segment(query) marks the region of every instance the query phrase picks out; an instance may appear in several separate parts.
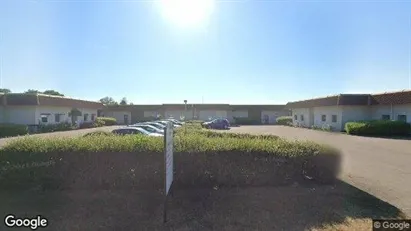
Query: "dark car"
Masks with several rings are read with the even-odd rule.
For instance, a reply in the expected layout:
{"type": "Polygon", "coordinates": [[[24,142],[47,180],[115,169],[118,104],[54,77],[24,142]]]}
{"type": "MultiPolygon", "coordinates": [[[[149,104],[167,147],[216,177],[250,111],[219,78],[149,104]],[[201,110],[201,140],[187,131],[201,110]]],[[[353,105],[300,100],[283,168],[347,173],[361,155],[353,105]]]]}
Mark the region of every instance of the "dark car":
{"type": "Polygon", "coordinates": [[[202,127],[204,128],[213,129],[228,129],[230,126],[230,124],[228,120],[226,119],[213,119],[215,120],[210,120],[212,121],[202,123],[202,127]]]}

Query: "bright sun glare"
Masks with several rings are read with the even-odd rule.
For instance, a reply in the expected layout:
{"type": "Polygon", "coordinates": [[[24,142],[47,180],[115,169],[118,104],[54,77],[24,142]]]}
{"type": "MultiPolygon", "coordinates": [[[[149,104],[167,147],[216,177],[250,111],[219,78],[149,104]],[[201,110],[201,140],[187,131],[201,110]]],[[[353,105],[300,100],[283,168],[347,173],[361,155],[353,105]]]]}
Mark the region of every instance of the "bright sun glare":
{"type": "Polygon", "coordinates": [[[189,27],[197,27],[202,24],[206,23],[212,13],[214,8],[215,0],[159,0],[162,15],[167,21],[177,26],[186,28],[189,27]]]}

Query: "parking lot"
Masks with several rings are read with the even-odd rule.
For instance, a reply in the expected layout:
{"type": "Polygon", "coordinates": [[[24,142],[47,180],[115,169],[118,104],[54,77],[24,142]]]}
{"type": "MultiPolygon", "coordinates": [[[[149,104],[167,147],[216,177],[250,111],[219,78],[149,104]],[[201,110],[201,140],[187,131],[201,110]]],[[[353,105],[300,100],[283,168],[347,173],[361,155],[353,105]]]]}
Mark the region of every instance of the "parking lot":
{"type": "Polygon", "coordinates": [[[344,159],[343,168],[341,179],[403,210],[409,217],[411,214],[411,184],[409,184],[411,176],[411,141],[398,139],[372,138],[367,137],[351,136],[339,133],[332,133],[328,132],[282,126],[242,126],[230,128],[230,132],[234,132],[258,134],[271,134],[290,139],[303,140],[309,140],[333,146],[341,150],[344,159]]]}

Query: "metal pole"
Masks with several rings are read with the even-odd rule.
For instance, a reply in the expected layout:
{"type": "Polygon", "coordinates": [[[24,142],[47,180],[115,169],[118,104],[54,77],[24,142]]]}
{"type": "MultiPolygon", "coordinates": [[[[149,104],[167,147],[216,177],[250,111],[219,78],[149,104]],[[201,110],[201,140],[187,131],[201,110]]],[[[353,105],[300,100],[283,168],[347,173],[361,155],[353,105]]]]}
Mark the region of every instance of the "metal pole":
{"type": "Polygon", "coordinates": [[[166,156],[167,148],[167,140],[166,136],[167,132],[167,125],[164,130],[164,196],[165,194],[164,203],[163,220],[164,223],[166,223],[167,219],[167,201],[168,203],[167,196],[167,175],[166,177],[167,171],[167,154],[166,156]]]}

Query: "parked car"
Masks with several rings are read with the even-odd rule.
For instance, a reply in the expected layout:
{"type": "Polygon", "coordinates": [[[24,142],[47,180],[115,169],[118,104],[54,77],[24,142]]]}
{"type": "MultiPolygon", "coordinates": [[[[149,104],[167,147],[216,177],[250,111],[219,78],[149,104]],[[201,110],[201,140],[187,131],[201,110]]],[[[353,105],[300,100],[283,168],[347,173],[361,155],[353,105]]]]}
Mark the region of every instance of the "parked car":
{"type": "Polygon", "coordinates": [[[203,128],[214,129],[228,129],[230,126],[230,124],[228,120],[226,119],[215,119],[208,122],[204,122],[201,124],[203,128]]]}
{"type": "Polygon", "coordinates": [[[146,124],[151,125],[159,129],[160,129],[164,130],[166,126],[163,124],[156,122],[146,122],[141,124],[146,124]]]}
{"type": "Polygon", "coordinates": [[[147,131],[151,133],[155,133],[164,134],[164,129],[161,129],[149,124],[136,124],[132,125],[129,125],[129,127],[138,127],[142,128],[147,131]]]}
{"type": "Polygon", "coordinates": [[[170,122],[172,123],[174,128],[177,128],[182,126],[180,125],[175,124],[171,121],[155,121],[162,124],[166,126],[167,123],[170,122]]]}
{"type": "Polygon", "coordinates": [[[182,126],[184,123],[184,122],[174,119],[170,118],[168,119],[166,119],[166,121],[170,121],[174,124],[182,126]]]}
{"type": "Polygon", "coordinates": [[[157,133],[151,133],[144,129],[139,127],[123,127],[125,128],[121,128],[113,130],[112,133],[119,135],[130,135],[139,134],[151,136],[157,136],[159,137],[164,135],[157,133]]]}

